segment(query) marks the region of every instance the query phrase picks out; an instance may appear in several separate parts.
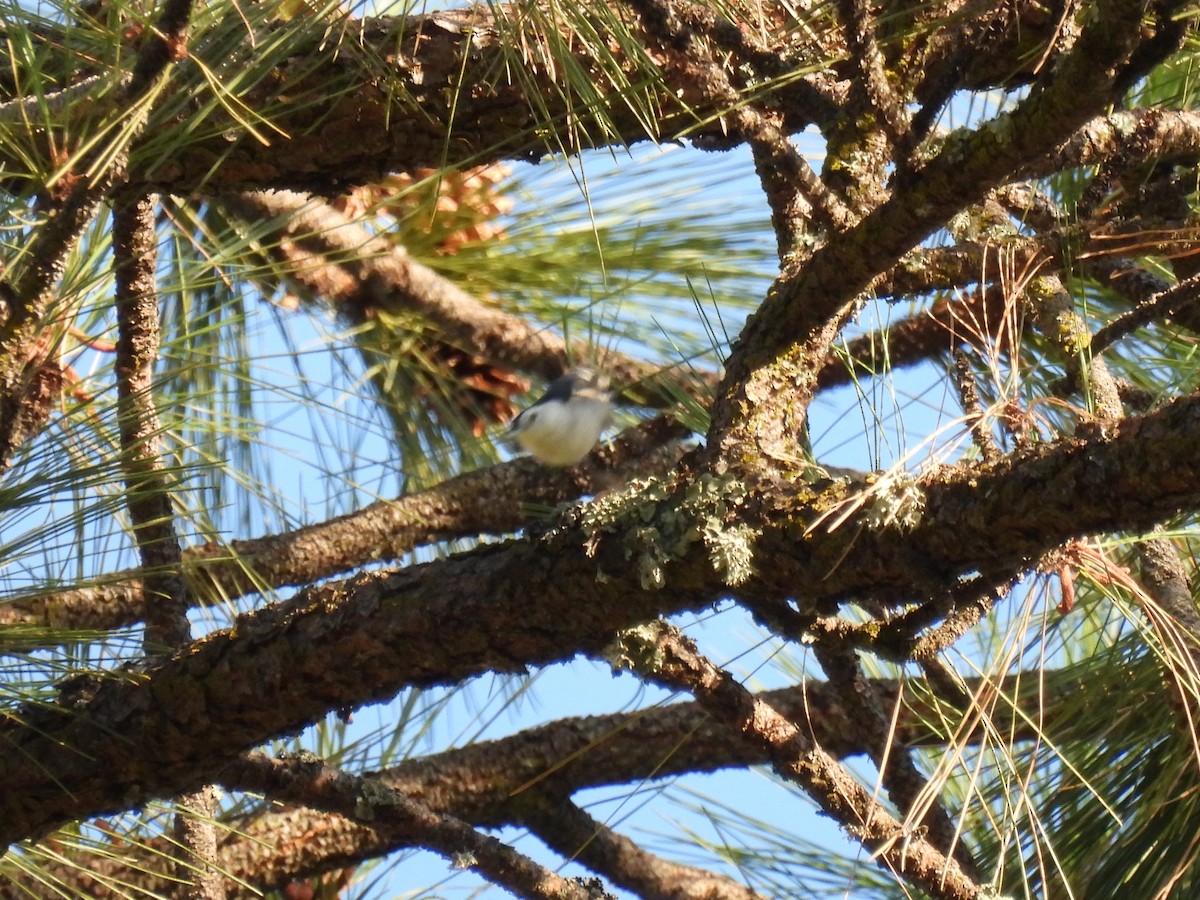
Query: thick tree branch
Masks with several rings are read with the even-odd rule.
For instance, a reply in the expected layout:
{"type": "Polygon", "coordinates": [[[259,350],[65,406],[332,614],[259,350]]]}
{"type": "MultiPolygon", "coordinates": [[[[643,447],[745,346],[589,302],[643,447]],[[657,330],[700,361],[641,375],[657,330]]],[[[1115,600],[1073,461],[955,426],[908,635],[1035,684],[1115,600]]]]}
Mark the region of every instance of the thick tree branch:
{"type": "MultiPolygon", "coordinates": [[[[687,432],[672,420],[661,416],[625,431],[615,441],[596,450],[582,465],[569,469],[550,469],[526,458],[460,475],[426,491],[374,503],[357,511],[290,532],[220,544],[212,543],[183,550],[182,566],[191,604],[213,603],[292,586],[301,586],[375,562],[394,562],[421,545],[489,534],[498,535],[519,531],[538,519],[531,511],[566,503],[632,478],[664,474],[678,461],[681,450],[677,442],[687,432]]],[[[147,619],[157,600],[142,570],[113,573],[97,585],[9,598],[0,607],[0,625],[51,624],[62,629],[115,630],[147,619]]],[[[6,645],[11,651],[20,645],[15,639],[6,645]]]]}
{"type": "Polygon", "coordinates": [[[902,256],[957,211],[983,199],[988,192],[1061,143],[1115,97],[1122,67],[1137,45],[1144,4],[1130,0],[1111,0],[1100,8],[1049,86],[1028,96],[1015,110],[963,136],[953,137],[920,173],[856,226],[781,274],[774,289],[748,322],[729,359],[725,385],[714,408],[707,460],[718,471],[750,458],[759,468],[784,465],[797,454],[795,442],[805,423],[808,404],[816,390],[816,376],[842,324],[850,317],[855,299],[879,273],[890,269],[902,256]]]}
{"type": "MultiPolygon", "coordinates": [[[[591,788],[767,764],[766,751],[715,721],[694,701],[627,713],[563,719],[507,737],[404,762],[372,776],[427,807],[488,828],[518,824],[527,813],[525,795],[533,788],[567,794],[591,788]]],[[[233,823],[220,846],[219,867],[234,878],[262,889],[280,888],[292,878],[312,876],[408,846],[343,818],[300,808],[281,810],[269,809],[233,823]]],[[[866,750],[857,742],[841,699],[826,683],[814,682],[756,695],[792,721],[802,722],[816,744],[840,759],[866,750]]],[[[142,851],[133,846],[114,860],[89,858],[85,865],[68,865],[53,875],[103,900],[110,896],[89,875],[117,877],[150,893],[167,891],[170,883],[158,872],[166,847],[151,840],[142,851]]],[[[1034,739],[1033,721],[1052,734],[1059,725],[1060,702],[1086,688],[1072,673],[1047,672],[1042,681],[1020,680],[1021,693],[1013,696],[1004,684],[989,686],[1020,712],[1007,724],[1015,739],[1034,739]]],[[[929,722],[946,721],[947,711],[920,682],[871,681],[878,704],[892,710],[904,690],[893,739],[901,746],[940,746],[943,736],[929,729],[929,722]]],[[[0,900],[26,900],[18,885],[0,884],[0,900]]],[[[249,789],[227,770],[223,778],[231,790],[249,789]]],[[[965,688],[972,696],[985,685],[972,680],[965,688]]],[[[978,731],[959,739],[973,743],[983,733],[978,731]]],[[[231,896],[250,896],[235,890],[231,896]]]]}
{"type": "MultiPolygon", "coordinates": [[[[511,71],[514,59],[503,52],[507,35],[529,47],[542,46],[533,17],[514,14],[500,28],[490,12],[475,7],[401,19],[379,18],[331,23],[318,17],[297,17],[286,23],[259,25],[258,44],[270,45],[279,38],[272,32],[288,29],[289,56],[239,98],[253,114],[273,123],[277,130],[251,136],[237,120],[213,121],[210,139],[190,140],[187,151],[167,158],[136,160],[129,177],[135,188],[187,195],[203,184],[231,190],[282,187],[328,191],[337,184],[373,182],[381,172],[530,158],[547,152],[540,125],[581,114],[563,101],[571,94],[528,56],[522,78],[502,81],[494,73],[511,71]],[[385,78],[378,61],[391,65],[385,78]]],[[[1053,22],[1036,2],[1021,2],[1012,14],[983,9],[977,27],[987,38],[974,47],[965,67],[951,56],[932,59],[924,75],[931,84],[948,74],[979,89],[1026,79],[1013,71],[1011,51],[1020,42],[1023,55],[1038,57],[1031,47],[1054,39],[1053,22]]],[[[749,62],[787,73],[772,97],[785,118],[785,132],[798,131],[811,122],[828,123],[842,113],[837,92],[819,75],[796,90],[794,73],[846,56],[845,48],[828,32],[814,36],[813,45],[796,45],[788,28],[781,28],[778,46],[761,46],[749,62]]],[[[663,139],[727,110],[678,102],[680,97],[691,99],[691,83],[666,76],[656,97],[661,104],[660,131],[650,136],[635,102],[626,102],[619,89],[608,91],[605,128],[573,130],[574,138],[629,144],[651,137],[663,139]]],[[[67,54],[46,64],[51,73],[57,61],[64,80],[93,77],[92,61],[67,54]]],[[[41,113],[38,99],[0,107],[0,121],[19,126],[41,113]]],[[[85,115],[88,104],[75,96],[51,109],[66,132],[76,131],[74,116],[85,115]]],[[[603,71],[605,63],[590,56],[573,41],[579,71],[603,71]]],[[[763,20],[783,23],[791,20],[788,3],[765,6],[763,20]]],[[[59,33],[45,34],[46,46],[71,46],[59,33]]],[[[207,58],[202,36],[188,49],[192,55],[207,58]]],[[[160,135],[183,124],[166,120],[154,126],[160,135]]],[[[939,11],[924,5],[920,18],[933,22],[939,11]]],[[[720,125],[709,125],[706,132],[724,140],[720,125]]],[[[207,64],[220,70],[227,60],[214,57],[207,64]]],[[[0,160],[3,169],[20,170],[13,160],[0,160]]],[[[227,39],[216,40],[217,53],[227,52],[227,39]]],[[[226,23],[229,29],[246,29],[243,20],[226,23]]]]}
{"type": "MultiPolygon", "coordinates": [[[[73,684],[62,705],[30,709],[0,725],[0,779],[16,787],[0,799],[0,837],[35,835],[65,820],[104,813],[201,784],[246,750],[273,736],[294,732],[333,710],[390,697],[402,687],[457,682],[485,672],[512,672],[601,650],[614,631],[665,613],[703,608],[731,590],[714,572],[714,560],[729,560],[698,541],[677,545],[664,560],[665,543],[646,544],[642,523],[647,497],[635,492],[625,499],[615,496],[537,539],[481,548],[468,554],[392,573],[377,573],[304,591],[291,601],[242,618],[234,628],[205,637],[131,681],[115,678],[73,684]],[[618,509],[632,501],[627,524],[618,509]],[[337,667],[326,664],[336,646],[337,667]],[[671,592],[655,589],[663,578],[671,592]]],[[[925,507],[912,531],[866,527],[862,510],[834,532],[804,527],[809,502],[824,510],[848,489],[844,481],[830,484],[826,496],[811,500],[806,486],[789,484],[732,513],[739,523],[762,523],[751,552],[773,561],[768,571],[752,573],[744,589],[793,596],[797,585],[809,586],[803,600],[832,608],[842,596],[869,596],[897,604],[976,572],[1018,565],[1073,537],[1116,528],[1147,528],[1178,510],[1200,505],[1200,398],[1192,395],[1143,418],[1124,420],[1093,440],[1072,439],[988,466],[938,472],[919,488],[925,507]]],[[[673,499],[667,494],[656,502],[661,522],[673,499]]]]}

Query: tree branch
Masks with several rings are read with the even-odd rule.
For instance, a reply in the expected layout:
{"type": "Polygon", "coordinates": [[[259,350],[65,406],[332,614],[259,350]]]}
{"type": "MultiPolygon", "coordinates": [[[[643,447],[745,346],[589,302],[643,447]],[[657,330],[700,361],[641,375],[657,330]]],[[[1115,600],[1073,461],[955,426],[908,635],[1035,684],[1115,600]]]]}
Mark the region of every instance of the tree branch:
{"type": "MultiPolygon", "coordinates": [[[[610,350],[597,360],[594,346],[580,340],[569,345],[552,331],[488,304],[408,255],[404,248],[376,235],[328,203],[295,191],[237,193],[222,198],[223,204],[241,218],[251,222],[274,220],[280,224],[271,234],[278,239],[285,237],[310,250],[328,266],[316,265],[311,258],[291,267],[292,276],[354,322],[362,322],[376,311],[415,313],[428,323],[443,342],[481,357],[493,365],[536,373],[549,380],[561,376],[571,362],[600,365],[618,386],[637,384],[644,404],[664,409],[674,402],[669,386],[686,387],[692,379],[683,382],[671,368],[648,364],[610,350]],[[329,277],[326,267],[340,267],[350,278],[329,277]]],[[[286,259],[290,255],[284,246],[277,251],[286,259]]]]}
{"type": "Polygon", "coordinates": [[[644,900],[764,900],[763,896],[730,878],[702,869],[668,861],[646,851],[631,840],[599,822],[574,803],[562,798],[548,797],[537,808],[526,813],[523,820],[547,845],[569,859],[578,861],[644,900]]]}
{"type": "Polygon", "coordinates": [[[738,733],[763,745],[777,774],[802,786],[811,797],[892,872],[945,900],[975,900],[984,896],[982,890],[960,868],[918,833],[905,828],[838,763],[790,720],[757,698],[725,672],[709,663],[678,631],[660,622],[655,626],[624,632],[619,639],[620,652],[631,657],[620,661],[647,679],[671,688],[689,690],[709,713],[738,733]]]}
{"type": "MultiPolygon", "coordinates": [[[[457,476],[429,490],[376,502],[349,514],[289,532],[221,544],[211,543],[183,550],[182,566],[191,604],[214,603],[291,586],[301,586],[375,562],[394,562],[421,545],[487,534],[500,535],[518,531],[536,521],[529,510],[565,504],[636,476],[662,475],[677,462],[681,450],[676,442],[687,432],[671,419],[660,417],[626,430],[613,442],[596,450],[585,462],[571,469],[550,469],[525,458],[457,476]]],[[[108,574],[99,585],[7,598],[0,608],[0,625],[51,624],[61,629],[112,630],[142,622],[155,607],[155,592],[148,587],[144,570],[108,574]]],[[[21,646],[15,638],[5,646],[14,651],[21,646]]]]}
{"type": "Polygon", "coordinates": [[[1143,4],[1134,0],[1112,0],[1103,4],[1049,86],[1028,96],[1017,108],[963,136],[951,137],[932,161],[861,222],[780,275],[771,293],[749,320],[728,361],[725,384],[714,406],[706,459],[719,472],[740,460],[752,459],[760,467],[778,467],[796,456],[795,442],[806,421],[807,408],[816,388],[816,375],[843,323],[851,316],[855,300],[878,273],[885,271],[955,212],[983,199],[989,191],[1065,140],[1113,98],[1118,86],[1117,70],[1137,47],[1143,4]]]}
{"type": "Polygon", "coordinates": [[[182,553],[175,529],[171,497],[174,486],[161,459],[161,428],[152,390],[153,369],[158,357],[160,335],[156,280],[156,234],[154,224],[155,197],[147,196],[118,202],[113,212],[113,244],[118,336],[114,368],[117,379],[119,420],[127,504],[145,577],[144,590],[152,599],[147,606],[145,652],[149,655],[176,649],[192,639],[187,615],[189,601],[181,570],[182,553]]]}
{"type": "MultiPolygon", "coordinates": [[[[182,574],[182,556],[171,502],[172,482],[161,459],[160,423],[152,391],[153,369],[159,353],[160,333],[156,278],[157,261],[153,195],[119,200],[113,211],[113,265],[116,285],[115,300],[118,322],[115,370],[117,380],[121,460],[126,482],[126,501],[143,570],[147,573],[144,587],[150,599],[143,644],[147,656],[176,650],[192,639],[188,616],[189,596],[182,574]]],[[[217,792],[212,787],[203,786],[178,798],[174,832],[180,845],[172,851],[182,900],[224,900],[223,875],[215,868],[217,792]]]]}
{"type": "Polygon", "coordinates": [[[260,792],[271,798],[281,799],[342,816],[378,831],[386,841],[432,849],[457,868],[469,868],[520,897],[536,900],[598,900],[602,895],[568,879],[562,878],[496,839],[479,833],[460,820],[416,802],[380,779],[356,776],[330,766],[311,753],[277,760],[262,753],[250,753],[227,771],[227,777],[244,789],[260,792]]]}
{"type": "MultiPolygon", "coordinates": [[[[564,795],[592,788],[766,764],[766,751],[712,719],[696,702],[682,702],[629,713],[563,719],[507,737],[402,762],[373,776],[425,806],[487,828],[518,824],[526,812],[525,794],[532,790],[550,790],[564,795]]],[[[219,867],[233,878],[265,890],[282,888],[290,879],[315,875],[408,846],[343,818],[300,808],[281,810],[269,808],[231,823],[220,846],[219,867]]],[[[790,720],[804,723],[814,742],[839,759],[862,752],[839,696],[826,683],[812,683],[756,695],[790,720]]],[[[52,872],[54,877],[104,900],[110,897],[89,873],[136,884],[147,893],[168,891],[170,882],[157,873],[168,847],[152,839],[110,860],[90,857],[52,872]]],[[[1013,696],[1006,682],[987,686],[1020,713],[1009,726],[1015,740],[1036,738],[1033,720],[1049,733],[1057,727],[1059,703],[1084,689],[1075,675],[1047,671],[1041,681],[1013,680],[1020,693],[1013,696]]],[[[933,692],[918,681],[871,680],[880,707],[900,709],[893,740],[903,746],[939,746],[943,739],[928,724],[947,720],[948,708],[932,701],[933,692]]],[[[0,884],[0,900],[29,897],[18,885],[0,884]]],[[[228,771],[222,776],[230,790],[249,789],[228,771]]],[[[981,730],[957,737],[969,743],[980,739],[981,730]]],[[[966,685],[971,696],[984,686],[977,680],[966,685]]],[[[231,897],[249,896],[248,892],[232,889],[231,897]]]]}
{"type": "MultiPolygon", "coordinates": [[[[289,64],[280,64],[238,98],[258,121],[271,121],[282,140],[262,141],[233,118],[213,123],[211,138],[188,140],[188,152],[168,158],[139,160],[129,174],[133,188],[187,196],[201,184],[226,190],[281,187],[331,192],[340,184],[373,182],[380,173],[538,157],[547,151],[542,126],[580,115],[555,77],[528,58],[521,78],[498,80],[493,73],[512,71],[512,58],[504,54],[507,39],[535,48],[543,44],[533,17],[499,8],[503,22],[481,7],[403,18],[345,19],[333,24],[316,16],[258,26],[257,44],[276,44],[279,31],[288,30],[289,64]],[[320,71],[320,90],[313,90],[312,71],[320,71]],[[378,69],[380,59],[390,64],[385,78],[378,69]]],[[[790,29],[780,29],[779,45],[762,47],[751,61],[787,72],[770,96],[784,115],[784,132],[797,132],[811,122],[827,124],[842,113],[838,90],[816,77],[796,88],[795,72],[826,68],[829,61],[847,57],[844,45],[827,33],[797,46],[790,29]]],[[[1024,51],[1054,39],[1054,28],[1031,0],[1005,16],[984,9],[979,28],[987,34],[961,73],[959,61],[949,57],[931,60],[926,76],[933,83],[947,71],[980,89],[1013,82],[1010,52],[1018,41],[1024,51]]],[[[681,103],[692,84],[665,76],[654,100],[661,105],[660,131],[647,135],[645,119],[617,88],[604,97],[605,128],[573,129],[572,137],[601,144],[631,144],[649,137],[667,139],[725,110],[681,103]]],[[[95,76],[91,61],[67,53],[44,64],[51,73],[58,64],[63,82],[95,76]]],[[[0,106],[0,123],[20,126],[43,115],[39,99],[0,106]]],[[[72,134],[75,118],[89,105],[76,95],[53,108],[51,126],[72,134]]],[[[577,41],[563,42],[575,52],[578,71],[603,71],[605,63],[589,55],[577,41]]],[[[787,3],[765,6],[764,20],[783,22],[791,15],[787,3]]],[[[46,47],[70,46],[61,33],[49,32],[44,39],[46,47]]],[[[160,135],[185,125],[177,120],[155,124],[160,135]]],[[[189,50],[202,60],[209,51],[201,38],[189,50]]],[[[698,132],[725,139],[719,126],[707,125],[698,132]]],[[[2,159],[0,169],[19,170],[15,160],[2,159]]],[[[923,10],[922,19],[934,21],[938,10],[923,10]]],[[[244,20],[228,24],[244,31],[244,20]]]]}
{"type": "Polygon", "coordinates": [[[814,652],[832,686],[837,690],[851,713],[850,722],[879,772],[879,777],[892,802],[910,817],[926,835],[932,847],[955,861],[968,878],[978,880],[979,872],[975,861],[962,843],[950,815],[929,789],[929,781],[918,769],[909,750],[892,739],[889,716],[881,706],[866,676],[856,650],[848,644],[818,641],[813,644],[814,652]],[[933,797],[922,816],[918,804],[922,797],[933,797]]]}
{"type": "MultiPolygon", "coordinates": [[[[536,539],[479,548],[471,553],[390,573],[376,573],[304,590],[289,602],[241,618],[234,628],[207,636],[130,682],[119,677],[72,684],[61,705],[27,709],[0,725],[0,781],[21,787],[0,798],[0,838],[28,837],[69,819],[101,814],[147,799],[194,788],[248,749],[273,736],[294,732],[333,710],[388,698],[402,687],[457,682],[485,672],[511,672],[600,651],[613,632],[661,614],[701,609],[731,591],[714,573],[714,562],[731,558],[694,539],[661,556],[670,544],[644,542],[645,495],[633,492],[624,501],[615,496],[536,539]],[[138,736],[137,751],[114,735],[138,736]],[[669,593],[655,589],[659,578],[672,585],[669,593]],[[335,646],[339,667],[325,662],[335,646]]],[[[809,586],[804,601],[829,609],[852,594],[896,605],[960,581],[965,574],[1016,567],[1071,538],[1115,528],[1145,529],[1179,509],[1200,504],[1200,397],[1191,395],[1142,418],[1124,420],[1093,440],[1070,439],[986,466],[936,473],[919,487],[925,508],[913,530],[866,527],[862,509],[834,532],[807,529],[805,520],[848,496],[846,482],[834,482],[815,500],[806,485],[786,484],[729,513],[742,525],[760,521],[763,530],[751,550],[773,566],[751,575],[744,589],[794,597],[797,584],[809,586]]],[[[660,524],[679,516],[684,534],[692,534],[693,499],[685,488],[682,497],[656,500],[660,524]]]]}

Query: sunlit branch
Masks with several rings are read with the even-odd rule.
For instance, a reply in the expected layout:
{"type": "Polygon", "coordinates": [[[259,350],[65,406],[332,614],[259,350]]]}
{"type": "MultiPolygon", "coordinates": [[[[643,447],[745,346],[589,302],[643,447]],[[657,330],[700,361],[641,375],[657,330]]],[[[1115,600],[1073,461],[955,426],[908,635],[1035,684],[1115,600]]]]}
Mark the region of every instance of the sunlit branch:
{"type": "MultiPolygon", "coordinates": [[[[132,682],[102,678],[72,694],[70,708],[42,705],[0,723],[0,738],[16,749],[0,759],[0,777],[22,788],[0,798],[0,836],[38,834],[66,819],[102,814],[129,805],[131,792],[146,799],[195,787],[243,751],[277,734],[290,733],[334,710],[392,696],[403,687],[457,682],[487,672],[512,672],[599,651],[614,631],[659,615],[706,608],[731,589],[712,577],[713,561],[702,541],[691,542],[662,569],[673,590],[658,592],[630,558],[643,522],[640,504],[595,530],[583,518],[530,540],[493,545],[435,562],[308,588],[289,601],[240,618],[234,628],[201,638],[132,682]],[[138,751],[112,739],[113,734],[141,735],[138,751]],[[325,662],[335,647],[339,666],[325,662]]],[[[807,485],[761,496],[743,515],[763,527],[754,549],[774,564],[751,575],[746,589],[790,595],[806,584],[806,601],[829,610],[850,594],[898,606],[958,581],[963,573],[1019,566],[1069,539],[1111,529],[1150,527],[1184,506],[1200,503],[1200,397],[1190,396],[1141,418],[1123,420],[1091,442],[1073,439],[981,469],[934,473],[923,486],[924,518],[913,528],[867,529],[854,515],[838,530],[806,530],[807,485]],[[848,548],[842,528],[860,531],[848,548]]],[[[832,482],[826,490],[844,497],[848,483],[832,482]]]]}
{"type": "MultiPolygon", "coordinates": [[[[126,503],[143,569],[148,572],[143,589],[150,600],[147,610],[143,647],[148,657],[178,649],[193,638],[187,614],[189,598],[182,571],[182,553],[171,502],[173,483],[162,460],[161,426],[152,390],[154,367],[160,351],[160,330],[156,272],[155,196],[123,198],[113,208],[113,261],[118,332],[114,368],[117,379],[122,466],[126,484],[126,503]]],[[[214,865],[217,845],[216,826],[212,820],[218,804],[215,789],[205,785],[178,798],[174,832],[180,844],[176,852],[176,874],[184,884],[183,895],[189,900],[223,900],[223,876],[214,865]]]]}
{"type": "MultiPolygon", "coordinates": [[[[717,723],[695,701],[655,707],[637,712],[563,719],[506,737],[403,762],[371,776],[424,805],[479,826],[520,825],[527,791],[549,788],[561,793],[765,764],[770,761],[763,747],[751,744],[717,723]]],[[[406,841],[391,841],[370,828],[342,818],[301,808],[283,810],[270,807],[234,822],[220,845],[219,866],[233,877],[262,889],[281,888],[291,879],[335,870],[351,860],[373,858],[411,845],[406,841]]],[[[866,750],[856,742],[840,697],[827,684],[817,682],[756,695],[792,721],[802,721],[818,746],[842,759],[866,750]]],[[[1036,720],[1046,729],[1056,728],[1058,701],[1085,688],[1074,675],[1047,672],[1043,683],[1019,682],[1023,693],[1010,697],[1004,684],[998,688],[1015,709],[1025,710],[1013,739],[1033,740],[1038,734],[1029,724],[1036,720]]],[[[944,738],[928,725],[945,718],[950,707],[932,704],[930,691],[917,680],[906,683],[893,738],[905,746],[940,746],[944,738]]],[[[170,886],[157,863],[166,848],[151,838],[141,851],[131,846],[119,860],[88,859],[88,867],[132,879],[148,893],[163,892],[170,886]]],[[[870,686],[882,708],[896,709],[902,686],[896,681],[871,679],[870,686]]],[[[0,883],[0,900],[26,900],[18,886],[0,883]]],[[[73,884],[80,873],[78,865],[53,871],[60,881],[73,884]]],[[[232,790],[244,787],[228,772],[224,777],[232,790]]],[[[971,744],[982,735],[977,731],[957,738],[971,744]]],[[[971,695],[979,689],[978,679],[964,683],[971,695]]],[[[230,896],[250,896],[235,890],[230,896]]]]}
{"type": "Polygon", "coordinates": [[[764,900],[763,895],[728,877],[711,871],[672,862],[650,853],[631,840],[598,821],[570,800],[551,796],[527,813],[523,820],[542,841],[566,858],[580,862],[614,883],[631,891],[644,900],[764,900]]]}
{"type": "MultiPolygon", "coordinates": [[[[351,513],[289,532],[184,549],[183,570],[189,586],[188,599],[193,604],[218,602],[303,584],[351,571],[370,562],[395,562],[417,547],[441,541],[517,532],[537,519],[532,511],[569,502],[630,478],[664,473],[678,460],[687,429],[664,416],[630,428],[577,467],[565,470],[549,469],[525,458],[457,476],[427,491],[375,502],[351,513]]],[[[7,625],[52,623],[62,629],[111,630],[142,622],[158,601],[143,571],[109,573],[101,584],[8,598],[0,608],[0,622],[7,625]]],[[[15,639],[6,645],[11,650],[19,645],[15,639]]]]}
{"type": "Polygon", "coordinates": [[[263,793],[268,798],[288,801],[337,814],[378,831],[387,841],[423,847],[437,852],[456,868],[473,870],[520,897],[536,900],[594,900],[595,895],[577,882],[563,878],[492,837],[482,834],[460,820],[415,801],[380,779],[357,776],[329,765],[318,757],[310,755],[279,759],[253,752],[228,769],[226,777],[245,789],[263,793]]]}
{"type": "Polygon", "coordinates": [[[1114,98],[1120,79],[1113,74],[1138,46],[1141,3],[1113,0],[1089,25],[1060,66],[1054,82],[1022,101],[1012,113],[1003,116],[1003,128],[984,126],[945,143],[936,157],[891,197],[851,229],[817,250],[804,265],[785,270],[758,311],[751,317],[728,362],[725,386],[714,406],[706,462],[719,471],[749,457],[763,470],[779,466],[804,423],[807,406],[816,388],[816,374],[857,298],[880,275],[956,212],[984,198],[989,191],[1022,171],[1028,160],[1042,156],[1067,139],[1114,98]]]}
{"type": "Polygon", "coordinates": [[[862,842],[883,865],[944,900],[976,900],[985,894],[954,860],[946,857],[919,832],[900,824],[842,765],[816,744],[797,724],[757,698],[725,672],[697,653],[693,644],[667,625],[661,623],[651,636],[646,629],[621,633],[618,652],[641,677],[671,688],[687,690],[712,715],[736,733],[762,745],[777,773],[800,786],[853,837],[862,842]]]}

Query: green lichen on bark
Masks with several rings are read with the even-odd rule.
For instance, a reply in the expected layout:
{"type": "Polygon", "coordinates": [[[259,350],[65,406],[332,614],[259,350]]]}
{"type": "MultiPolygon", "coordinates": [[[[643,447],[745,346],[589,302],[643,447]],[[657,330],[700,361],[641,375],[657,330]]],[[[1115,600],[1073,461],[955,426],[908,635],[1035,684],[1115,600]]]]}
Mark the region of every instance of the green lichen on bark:
{"type": "Polygon", "coordinates": [[[603,657],[615,671],[629,670],[640,673],[654,673],[661,670],[664,660],[659,640],[666,626],[660,619],[619,631],[603,652],[603,657]]]}
{"type": "Polygon", "coordinates": [[[606,535],[620,536],[624,557],[636,565],[642,588],[655,591],[666,586],[668,564],[689,554],[697,543],[703,545],[714,568],[724,583],[733,586],[744,583],[753,573],[754,543],[761,532],[738,519],[749,494],[747,486],[733,476],[704,474],[683,486],[656,480],[633,481],[622,490],[603,496],[579,510],[575,523],[587,533],[586,547],[593,556],[606,535]]]}
{"type": "Polygon", "coordinates": [[[882,478],[872,490],[872,497],[864,512],[864,522],[869,529],[876,531],[889,527],[895,527],[902,531],[911,531],[920,523],[925,511],[925,494],[917,479],[904,473],[893,476],[889,475],[882,478]]]}

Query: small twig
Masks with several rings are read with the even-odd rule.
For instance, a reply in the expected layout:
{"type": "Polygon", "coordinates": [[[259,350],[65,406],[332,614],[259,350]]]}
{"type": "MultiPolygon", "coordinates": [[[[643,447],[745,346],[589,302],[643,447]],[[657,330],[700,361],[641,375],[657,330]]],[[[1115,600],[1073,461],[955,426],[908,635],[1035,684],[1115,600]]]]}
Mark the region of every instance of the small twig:
{"type": "Polygon", "coordinates": [[[1074,301],[1058,276],[1042,274],[1031,279],[1024,291],[1040,331],[1059,353],[1069,382],[1078,390],[1085,392],[1092,404],[1092,413],[1104,419],[1120,419],[1124,413],[1116,380],[1109,370],[1104,360],[1098,357],[1092,348],[1093,338],[1086,319],[1075,311],[1074,301]]]}
{"type": "Polygon", "coordinates": [[[1003,453],[996,443],[981,405],[969,358],[960,348],[956,347],[953,352],[956,378],[955,379],[964,413],[970,423],[970,432],[985,461],[994,462],[1002,458],[1003,453]]]}
{"type": "MultiPolygon", "coordinates": [[[[908,657],[919,664],[936,657],[953,645],[993,609],[996,603],[1008,596],[1027,569],[1022,567],[1015,571],[996,573],[983,573],[977,578],[954,587],[944,600],[935,600],[897,618],[893,624],[897,634],[904,634],[905,643],[911,641],[908,657]],[[926,628],[931,629],[917,638],[917,633],[926,628]],[[940,619],[940,623],[931,628],[940,619]]],[[[894,639],[895,635],[889,635],[888,640],[894,639]]]]}
{"type": "Polygon", "coordinates": [[[631,840],[598,821],[568,798],[553,796],[523,816],[523,823],[550,847],[568,859],[578,861],[644,900],[764,900],[763,896],[730,878],[711,871],[666,860],[648,852],[631,840]]]}
{"type": "Polygon", "coordinates": [[[1049,232],[1063,227],[1066,216],[1055,199],[1029,182],[1015,182],[1001,186],[994,191],[992,196],[1009,214],[1022,223],[1040,232],[1049,232]]]}
{"type": "Polygon", "coordinates": [[[994,607],[996,601],[1007,595],[1008,587],[1000,588],[991,588],[963,602],[952,604],[948,609],[935,603],[926,604],[918,608],[910,618],[902,623],[897,623],[898,627],[906,631],[922,620],[935,617],[942,619],[941,623],[912,643],[909,655],[912,660],[919,663],[937,656],[952,646],[984,618],[994,607]]]}
{"type": "Polygon", "coordinates": [[[830,682],[846,704],[854,728],[873,761],[892,802],[929,833],[931,841],[943,852],[953,857],[970,877],[978,880],[979,874],[976,863],[958,836],[958,832],[945,809],[937,800],[936,792],[930,789],[929,781],[918,769],[909,750],[894,740],[894,728],[866,677],[855,649],[839,643],[818,641],[813,646],[815,655],[830,682]],[[929,807],[921,815],[920,806],[927,802],[929,807]]]}
{"type": "Polygon", "coordinates": [[[1185,305],[1196,304],[1200,297],[1200,272],[1158,293],[1136,307],[1124,313],[1097,330],[1091,341],[1091,351],[1094,356],[1103,352],[1118,340],[1156,319],[1170,317],[1185,305]]]}
{"type": "Polygon", "coordinates": [[[870,10],[864,0],[838,0],[838,10],[851,59],[857,61],[862,78],[853,84],[860,86],[867,101],[873,109],[879,113],[893,147],[902,145],[909,128],[908,117],[903,105],[888,80],[883,56],[875,39],[870,10]]]}
{"type": "Polygon", "coordinates": [[[839,616],[814,616],[795,612],[783,601],[757,600],[743,603],[764,627],[791,640],[805,644],[826,643],[869,651],[882,658],[899,664],[922,661],[934,657],[951,646],[992,609],[997,601],[1008,595],[1021,573],[1000,577],[975,579],[952,590],[900,613],[859,623],[849,621],[839,616]]]}
{"type": "Polygon", "coordinates": [[[335,813],[384,833],[391,839],[426,847],[447,859],[456,868],[473,870],[516,895],[534,900],[599,900],[609,895],[558,875],[496,839],[480,833],[456,817],[436,812],[409,798],[378,779],[356,776],[331,766],[307,752],[277,759],[260,752],[251,752],[229,768],[223,779],[228,789],[259,791],[273,799],[298,803],[327,812],[335,813]]]}
{"type": "Polygon", "coordinates": [[[965,688],[963,683],[939,655],[928,655],[921,658],[918,664],[925,673],[928,687],[933,694],[954,709],[970,709],[972,694],[965,688]]]}

